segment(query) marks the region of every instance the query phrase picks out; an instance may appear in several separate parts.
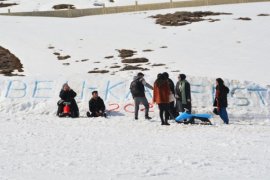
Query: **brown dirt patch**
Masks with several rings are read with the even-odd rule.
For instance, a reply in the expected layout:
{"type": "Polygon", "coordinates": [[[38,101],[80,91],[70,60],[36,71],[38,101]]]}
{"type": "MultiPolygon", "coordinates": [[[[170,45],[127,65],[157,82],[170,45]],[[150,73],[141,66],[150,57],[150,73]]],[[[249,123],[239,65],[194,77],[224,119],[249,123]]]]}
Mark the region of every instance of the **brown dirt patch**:
{"type": "Polygon", "coordinates": [[[122,71],[135,70],[139,70],[144,71],[149,70],[149,69],[136,66],[127,65],[128,66],[126,66],[120,70],[122,71]]]}
{"type": "Polygon", "coordinates": [[[159,48],[169,48],[166,46],[162,46],[159,48]]]}
{"type": "Polygon", "coordinates": [[[155,50],[150,49],[146,49],[142,51],[145,52],[151,52],[155,50]]]}
{"type": "Polygon", "coordinates": [[[154,64],[151,66],[165,66],[167,64],[154,64]]]}
{"type": "Polygon", "coordinates": [[[220,19],[210,19],[212,18],[208,19],[208,22],[213,22],[220,21],[220,19]]]}
{"type": "Polygon", "coordinates": [[[125,49],[120,49],[122,50],[117,50],[120,54],[119,53],[119,57],[123,58],[123,59],[128,57],[132,57],[136,52],[136,51],[125,49]]]}
{"type": "Polygon", "coordinates": [[[247,17],[241,17],[235,20],[241,20],[248,21],[253,20],[251,18],[247,17]]]}
{"type": "Polygon", "coordinates": [[[57,56],[59,56],[61,54],[57,52],[52,53],[57,56]]]}
{"type": "Polygon", "coordinates": [[[70,58],[72,57],[68,55],[64,56],[58,55],[57,58],[59,60],[65,60],[69,58],[70,58]]]}
{"type": "Polygon", "coordinates": [[[120,68],[122,66],[115,65],[113,66],[109,67],[111,68],[120,68]]]}
{"type": "Polygon", "coordinates": [[[270,16],[270,14],[258,14],[258,16],[270,16]]]}
{"type": "Polygon", "coordinates": [[[0,8],[5,7],[13,6],[14,5],[19,5],[16,3],[2,3],[2,1],[0,4],[0,8]]]}
{"type": "Polygon", "coordinates": [[[56,10],[67,9],[76,9],[74,5],[70,4],[57,4],[59,5],[54,5],[52,8],[56,10]]]}
{"type": "MultiPolygon", "coordinates": [[[[154,16],[151,16],[151,17],[156,19],[156,24],[159,24],[165,26],[181,26],[193,23],[194,22],[198,22],[203,21],[208,19],[206,19],[202,18],[208,16],[227,15],[231,15],[231,13],[223,13],[207,11],[205,12],[199,11],[191,12],[183,11],[181,12],[176,12],[172,14],[170,13],[162,15],[163,14],[158,14],[154,16]]],[[[215,21],[217,21],[218,20],[214,20],[215,21]]],[[[212,19],[212,23],[213,21],[212,19]]]]}
{"type": "Polygon", "coordinates": [[[125,59],[120,62],[124,63],[145,63],[150,61],[146,58],[133,58],[131,59],[125,59]]]}
{"type": "Polygon", "coordinates": [[[23,72],[23,66],[18,58],[7,49],[4,48],[0,46],[0,74],[3,74],[7,76],[20,76],[22,75],[14,74],[13,75],[13,71],[16,70],[19,72],[23,72]]]}
{"type": "Polygon", "coordinates": [[[115,56],[107,56],[104,58],[109,59],[110,59],[114,57],[115,56]]]}
{"type": "Polygon", "coordinates": [[[93,70],[88,72],[89,73],[101,73],[102,74],[110,72],[107,70],[93,70]]]}

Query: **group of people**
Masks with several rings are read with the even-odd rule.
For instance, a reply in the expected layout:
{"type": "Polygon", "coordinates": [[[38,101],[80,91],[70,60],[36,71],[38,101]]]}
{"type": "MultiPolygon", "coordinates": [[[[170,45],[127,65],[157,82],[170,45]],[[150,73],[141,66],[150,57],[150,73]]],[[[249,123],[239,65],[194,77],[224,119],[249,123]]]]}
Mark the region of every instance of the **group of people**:
{"type": "MultiPolygon", "coordinates": [[[[142,72],[139,72],[133,79],[130,85],[130,91],[134,100],[135,109],[134,116],[135,120],[138,120],[139,106],[141,104],[143,104],[145,108],[145,119],[152,119],[149,115],[149,104],[145,94],[145,86],[153,91],[153,102],[157,104],[159,108],[159,114],[161,122],[161,125],[170,125],[168,122],[169,119],[175,119],[175,117],[179,115],[179,112],[184,112],[191,113],[192,109],[191,98],[191,92],[190,83],[186,79],[186,74],[179,74],[176,86],[173,81],[169,78],[169,74],[166,72],[158,74],[153,86],[147,83],[142,72]]],[[[213,106],[216,107],[214,113],[219,115],[226,125],[229,123],[229,120],[226,109],[228,105],[227,100],[227,95],[229,92],[229,88],[224,85],[224,81],[220,78],[216,78],[216,90],[214,102],[213,106]]],[[[62,88],[60,92],[60,96],[61,100],[58,101],[58,108],[57,115],[60,117],[64,116],[64,109],[65,103],[68,103],[70,108],[70,116],[76,118],[74,117],[79,117],[79,110],[77,104],[75,100],[76,93],[71,89],[67,83],[65,83],[62,88]]],[[[101,97],[100,98],[97,91],[93,91],[91,99],[89,101],[89,110],[87,113],[87,117],[100,117],[98,116],[106,117],[105,109],[106,109],[104,102],[101,97]]],[[[184,120],[184,123],[194,123],[194,118],[184,120]]]]}
{"type": "MultiPolygon", "coordinates": [[[[68,113],[68,115],[74,118],[79,117],[79,109],[75,100],[75,98],[77,94],[71,89],[67,83],[65,83],[62,88],[60,92],[59,97],[62,99],[57,102],[58,105],[57,116],[62,117],[66,115],[64,111],[64,107],[67,102],[69,105],[70,110],[68,113]]],[[[89,111],[87,111],[87,117],[97,117],[101,116],[106,117],[105,106],[103,99],[98,95],[98,91],[94,91],[93,90],[91,99],[89,101],[89,111]]]]}
{"type": "MultiPolygon", "coordinates": [[[[145,86],[153,90],[153,102],[157,104],[159,108],[159,114],[161,122],[161,125],[170,125],[168,122],[169,119],[175,119],[176,116],[178,116],[179,112],[184,112],[191,113],[192,109],[191,98],[191,92],[190,83],[186,79],[186,74],[179,74],[177,82],[175,86],[173,82],[169,77],[169,74],[166,72],[158,74],[153,87],[144,79],[144,74],[140,72],[136,75],[131,83],[130,88],[135,104],[135,121],[138,117],[139,106],[141,102],[145,107],[145,119],[151,119],[148,114],[149,110],[149,105],[145,95],[145,86]]],[[[227,100],[227,95],[229,92],[229,88],[224,85],[224,81],[220,78],[216,78],[216,90],[214,102],[213,106],[215,107],[215,113],[219,115],[226,125],[229,123],[229,120],[226,109],[228,105],[227,100]]],[[[194,123],[194,118],[183,120],[184,123],[194,123]]]]}

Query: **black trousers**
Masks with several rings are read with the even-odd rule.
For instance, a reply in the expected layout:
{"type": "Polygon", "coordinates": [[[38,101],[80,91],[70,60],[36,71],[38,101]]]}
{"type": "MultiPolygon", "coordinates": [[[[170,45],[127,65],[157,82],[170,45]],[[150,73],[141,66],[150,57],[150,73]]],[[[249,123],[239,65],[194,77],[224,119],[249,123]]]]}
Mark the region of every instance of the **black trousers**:
{"type": "Polygon", "coordinates": [[[169,103],[169,111],[165,111],[165,119],[175,119],[176,115],[177,117],[175,109],[175,105],[174,101],[173,101],[169,103]],[[171,111],[171,115],[170,113],[171,111]]]}
{"type": "Polygon", "coordinates": [[[169,115],[173,117],[173,115],[170,109],[170,103],[161,103],[159,104],[158,105],[159,109],[159,113],[160,117],[162,123],[167,123],[168,119],[168,117],[166,117],[165,113],[167,112],[169,115]],[[164,114],[165,116],[165,121],[164,118],[164,114]]]}

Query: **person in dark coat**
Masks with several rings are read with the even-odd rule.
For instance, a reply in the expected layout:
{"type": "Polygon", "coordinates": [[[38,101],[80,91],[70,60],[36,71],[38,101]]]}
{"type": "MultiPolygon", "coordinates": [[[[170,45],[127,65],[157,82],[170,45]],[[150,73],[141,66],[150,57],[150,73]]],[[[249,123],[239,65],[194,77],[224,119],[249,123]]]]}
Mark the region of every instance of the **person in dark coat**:
{"type": "MultiPolygon", "coordinates": [[[[176,112],[184,112],[191,113],[192,108],[191,103],[191,93],[190,84],[186,79],[186,75],[184,74],[180,74],[178,77],[179,80],[176,85],[175,89],[176,107],[176,112]]],[[[193,121],[192,118],[191,121],[193,121]]],[[[194,122],[189,122],[192,123],[194,122]]],[[[184,121],[186,121],[185,119],[184,121]]]]}
{"type": "Polygon", "coordinates": [[[144,105],[145,109],[145,119],[152,119],[149,115],[149,104],[145,95],[145,86],[153,90],[153,87],[145,81],[143,72],[142,74],[140,71],[133,79],[130,86],[130,90],[134,100],[135,108],[135,120],[138,120],[139,105],[142,103],[144,105]],[[134,87],[134,91],[133,89],[134,87]]]}
{"type": "Polygon", "coordinates": [[[165,112],[165,117],[168,119],[174,119],[176,115],[175,106],[175,86],[173,81],[169,78],[169,74],[166,72],[163,73],[165,80],[166,78],[169,84],[170,92],[169,101],[170,101],[169,105],[170,103],[170,110],[173,116],[172,117],[168,111],[165,112]]]}
{"type": "Polygon", "coordinates": [[[98,92],[99,91],[93,91],[92,93],[92,97],[89,101],[89,111],[91,112],[87,112],[87,116],[90,117],[100,117],[98,116],[106,117],[105,109],[105,105],[103,99],[99,97],[98,92]]]}
{"type": "Polygon", "coordinates": [[[216,90],[214,102],[213,106],[216,107],[217,107],[217,112],[222,120],[223,120],[225,124],[229,124],[229,120],[226,108],[227,108],[228,104],[227,97],[228,92],[229,94],[229,88],[224,85],[224,81],[220,78],[217,78],[216,81],[216,90]]]}
{"type": "Polygon", "coordinates": [[[70,103],[70,107],[71,117],[76,118],[74,117],[79,117],[79,110],[76,102],[74,98],[75,98],[77,94],[71,89],[67,83],[64,83],[60,92],[59,97],[62,99],[58,101],[58,107],[57,116],[61,117],[62,115],[63,117],[63,110],[65,103],[70,103]]]}

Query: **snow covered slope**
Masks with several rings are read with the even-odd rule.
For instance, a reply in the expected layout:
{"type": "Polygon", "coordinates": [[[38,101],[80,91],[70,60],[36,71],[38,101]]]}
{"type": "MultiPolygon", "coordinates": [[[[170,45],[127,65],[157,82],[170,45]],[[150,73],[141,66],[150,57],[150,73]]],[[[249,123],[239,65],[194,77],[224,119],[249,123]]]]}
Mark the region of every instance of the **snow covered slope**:
{"type": "MultiPolygon", "coordinates": [[[[163,10],[159,11],[129,13],[68,19],[32,17],[10,17],[0,16],[0,45],[8,49],[19,58],[24,66],[24,71],[20,77],[0,77],[0,180],[66,179],[238,179],[270,179],[270,152],[269,83],[270,71],[268,71],[269,63],[270,31],[269,16],[258,16],[258,14],[269,14],[270,3],[243,4],[163,10]],[[175,83],[179,73],[185,73],[191,84],[193,110],[198,113],[211,112],[215,78],[222,77],[230,89],[228,111],[231,125],[223,125],[217,115],[212,119],[214,126],[190,125],[181,125],[170,120],[171,126],[167,127],[161,126],[156,105],[151,105],[150,114],[153,120],[143,120],[144,110],[142,106],[138,121],[133,120],[133,102],[129,92],[129,83],[138,71],[120,71],[126,65],[120,61],[118,49],[130,49],[138,52],[133,57],[146,57],[150,62],[140,66],[150,70],[144,71],[147,82],[154,83],[157,73],[167,71],[175,83]],[[234,13],[233,14],[211,17],[221,19],[212,23],[204,21],[185,26],[163,28],[148,16],[177,11],[196,11],[194,10],[234,13]],[[60,118],[55,116],[58,94],[63,83],[68,82],[77,93],[76,99],[82,116],[76,119],[60,118]],[[94,88],[98,90],[110,111],[108,119],[98,118],[88,119],[85,115],[91,93],[94,88]],[[104,74],[92,74],[87,72],[96,69],[110,71],[104,74]],[[72,56],[66,60],[58,60],[54,53],[72,56]],[[250,17],[251,21],[235,20],[240,17],[250,17]],[[154,66],[158,64],[165,64],[162,66],[154,66]],[[116,65],[121,67],[111,68],[116,65]]],[[[147,99],[151,102],[152,92],[147,90],[147,99]]]]}

